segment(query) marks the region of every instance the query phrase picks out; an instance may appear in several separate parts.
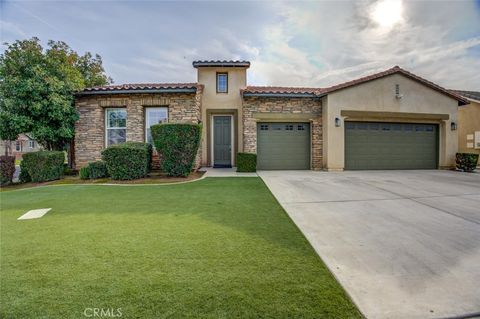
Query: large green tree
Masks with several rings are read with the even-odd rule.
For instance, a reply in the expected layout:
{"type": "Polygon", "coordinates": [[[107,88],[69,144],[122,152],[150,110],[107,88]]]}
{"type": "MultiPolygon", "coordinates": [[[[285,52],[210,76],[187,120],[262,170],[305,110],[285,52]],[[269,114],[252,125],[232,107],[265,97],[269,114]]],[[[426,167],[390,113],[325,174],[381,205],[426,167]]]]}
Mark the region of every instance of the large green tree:
{"type": "Polygon", "coordinates": [[[111,79],[106,75],[99,55],[93,56],[88,52],[81,56],[69,47],[65,42],[57,41],[49,41],[46,50],[42,47],[38,38],[26,39],[7,44],[7,49],[0,56],[0,139],[11,140],[21,133],[28,133],[47,149],[54,150],[61,150],[70,142],[74,135],[74,124],[78,117],[74,104],[74,93],[90,86],[103,85],[110,83],[111,79]]]}

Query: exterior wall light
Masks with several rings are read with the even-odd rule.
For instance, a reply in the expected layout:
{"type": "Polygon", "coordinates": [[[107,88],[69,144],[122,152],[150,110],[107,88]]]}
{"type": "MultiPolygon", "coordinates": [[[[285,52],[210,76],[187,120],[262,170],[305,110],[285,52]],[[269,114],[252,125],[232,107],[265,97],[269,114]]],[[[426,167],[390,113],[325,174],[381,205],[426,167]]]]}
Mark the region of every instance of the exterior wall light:
{"type": "Polygon", "coordinates": [[[341,122],[340,118],[336,117],[335,120],[335,127],[340,127],[341,126],[341,122]]]}
{"type": "Polygon", "coordinates": [[[452,121],[451,124],[451,130],[453,131],[457,130],[457,123],[452,121]]]}

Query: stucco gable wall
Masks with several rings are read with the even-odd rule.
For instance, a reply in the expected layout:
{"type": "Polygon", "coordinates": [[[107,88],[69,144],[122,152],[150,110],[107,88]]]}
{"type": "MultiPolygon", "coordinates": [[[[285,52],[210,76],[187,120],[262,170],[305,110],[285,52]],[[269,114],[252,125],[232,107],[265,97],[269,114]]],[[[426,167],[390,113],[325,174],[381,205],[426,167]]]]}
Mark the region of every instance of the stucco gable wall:
{"type": "Polygon", "coordinates": [[[331,170],[340,170],[344,168],[344,120],[384,121],[395,122],[397,121],[425,123],[435,123],[440,125],[439,166],[453,166],[457,145],[457,131],[450,131],[450,121],[457,121],[457,110],[458,102],[454,99],[400,74],[394,74],[389,76],[330,93],[326,98],[328,107],[324,108],[324,135],[326,146],[324,160],[324,167],[331,170]],[[383,116],[374,118],[370,116],[351,118],[342,115],[342,111],[386,112],[383,116]],[[422,114],[447,114],[449,119],[445,121],[422,118],[422,114]],[[418,113],[410,118],[400,118],[392,116],[392,113],[418,113]],[[403,96],[400,100],[395,97],[395,84],[400,84],[400,92],[403,96]],[[342,120],[341,127],[335,127],[334,122],[337,117],[342,120]]]}
{"type": "Polygon", "coordinates": [[[435,113],[455,113],[458,103],[455,99],[430,88],[419,82],[411,79],[400,74],[394,74],[389,76],[361,84],[331,93],[328,96],[329,103],[331,103],[337,107],[350,107],[356,110],[402,112],[435,113]],[[395,86],[398,83],[400,87],[400,93],[404,96],[400,99],[395,98],[395,86]]]}

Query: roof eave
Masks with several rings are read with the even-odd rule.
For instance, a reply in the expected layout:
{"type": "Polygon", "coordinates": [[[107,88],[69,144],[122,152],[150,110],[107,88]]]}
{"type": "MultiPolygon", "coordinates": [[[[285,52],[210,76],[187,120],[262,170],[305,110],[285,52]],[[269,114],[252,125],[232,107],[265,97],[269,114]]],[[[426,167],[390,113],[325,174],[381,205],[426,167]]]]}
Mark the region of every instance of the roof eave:
{"type": "Polygon", "coordinates": [[[154,93],[196,93],[197,88],[160,88],[158,89],[141,89],[109,90],[99,90],[85,91],[79,92],[75,94],[76,96],[93,95],[98,95],[121,94],[131,94],[154,93]]]}
{"type": "Polygon", "coordinates": [[[242,97],[277,97],[290,98],[294,97],[301,98],[319,98],[319,95],[318,95],[314,93],[263,93],[257,92],[259,93],[248,92],[244,92],[242,97]]]}
{"type": "Polygon", "coordinates": [[[248,62],[241,62],[227,63],[229,62],[223,63],[222,63],[202,62],[193,62],[192,64],[194,68],[205,67],[224,67],[243,68],[248,68],[250,67],[250,63],[248,62]]]}
{"type": "Polygon", "coordinates": [[[464,98],[469,102],[468,105],[470,102],[479,103],[480,103],[480,99],[476,99],[467,97],[464,98]]]}

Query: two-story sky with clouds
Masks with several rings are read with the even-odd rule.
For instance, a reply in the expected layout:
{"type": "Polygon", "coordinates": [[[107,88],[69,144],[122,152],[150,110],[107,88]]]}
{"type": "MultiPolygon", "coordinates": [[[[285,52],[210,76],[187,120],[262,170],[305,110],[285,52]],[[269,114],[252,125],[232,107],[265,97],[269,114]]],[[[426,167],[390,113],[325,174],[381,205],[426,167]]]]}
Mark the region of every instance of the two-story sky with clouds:
{"type": "MultiPolygon", "coordinates": [[[[174,82],[196,82],[196,73],[191,64],[193,60],[248,60],[252,63],[248,73],[248,84],[253,85],[308,86],[324,87],[380,71],[397,65],[447,88],[480,91],[480,1],[417,1],[395,0],[361,1],[292,1],[284,2],[262,1],[232,1],[196,2],[176,1],[12,1],[0,0],[1,43],[34,37],[39,37],[44,45],[50,39],[64,41],[81,54],[86,51],[101,54],[107,74],[117,83],[174,82]]],[[[2,44],[1,53],[7,47],[2,44]]]]}

